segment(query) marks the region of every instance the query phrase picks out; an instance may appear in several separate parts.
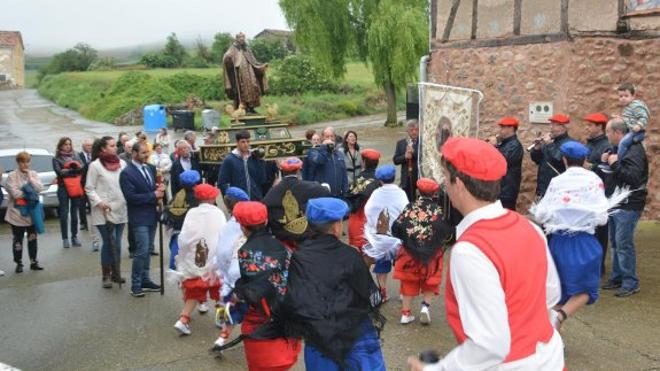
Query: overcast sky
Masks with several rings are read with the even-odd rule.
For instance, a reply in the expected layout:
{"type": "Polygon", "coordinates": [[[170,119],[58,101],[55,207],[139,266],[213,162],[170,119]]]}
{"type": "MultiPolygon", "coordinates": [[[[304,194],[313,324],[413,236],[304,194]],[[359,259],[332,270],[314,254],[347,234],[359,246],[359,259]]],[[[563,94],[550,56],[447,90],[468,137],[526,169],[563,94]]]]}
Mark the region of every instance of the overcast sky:
{"type": "Polygon", "coordinates": [[[157,42],[163,42],[170,32],[176,32],[180,39],[194,39],[199,35],[210,43],[215,32],[229,32],[233,34],[243,30],[250,38],[265,28],[288,29],[284,18],[276,0],[58,0],[0,0],[0,30],[14,30],[22,32],[27,54],[40,54],[67,49],[79,42],[87,42],[98,50],[157,42]]]}

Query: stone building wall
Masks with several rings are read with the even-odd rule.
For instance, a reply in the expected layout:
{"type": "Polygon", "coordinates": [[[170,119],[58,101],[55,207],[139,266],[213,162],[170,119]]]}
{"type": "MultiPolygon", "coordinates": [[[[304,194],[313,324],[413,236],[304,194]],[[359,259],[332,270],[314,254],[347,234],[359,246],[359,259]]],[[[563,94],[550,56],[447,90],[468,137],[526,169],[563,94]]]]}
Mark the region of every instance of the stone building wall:
{"type": "MultiPolygon", "coordinates": [[[[545,132],[549,129],[546,124],[529,124],[528,106],[531,101],[553,101],[555,113],[568,113],[573,120],[568,132],[575,138],[585,139],[584,122],[579,119],[589,113],[599,111],[609,115],[622,112],[617,100],[616,86],[621,82],[630,81],[637,85],[639,98],[646,102],[651,112],[648,137],[645,142],[650,166],[649,194],[644,218],[660,220],[660,131],[660,39],[633,40],[591,37],[557,42],[511,46],[468,48],[440,48],[433,51],[428,71],[431,82],[460,86],[481,90],[486,95],[481,105],[480,121],[481,137],[485,138],[495,133],[497,129],[495,122],[504,115],[514,115],[521,120],[519,135],[524,147],[530,146],[537,130],[545,132]]],[[[518,207],[527,208],[533,199],[536,182],[536,166],[526,154],[523,165],[524,169],[518,207]]]]}

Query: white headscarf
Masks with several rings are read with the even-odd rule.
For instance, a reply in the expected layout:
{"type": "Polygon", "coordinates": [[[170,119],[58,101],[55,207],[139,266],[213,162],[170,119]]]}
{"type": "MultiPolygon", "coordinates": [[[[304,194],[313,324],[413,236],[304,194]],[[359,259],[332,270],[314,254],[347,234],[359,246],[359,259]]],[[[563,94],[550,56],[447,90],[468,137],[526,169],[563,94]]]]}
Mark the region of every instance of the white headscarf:
{"type": "Polygon", "coordinates": [[[375,190],[374,190],[366,204],[364,210],[366,218],[365,229],[365,237],[368,242],[363,248],[365,254],[374,259],[393,258],[401,245],[401,241],[390,235],[377,234],[377,225],[379,216],[384,209],[389,215],[389,230],[391,233],[391,227],[394,222],[402,211],[409,204],[406,193],[401,188],[394,184],[387,184],[375,190]]]}

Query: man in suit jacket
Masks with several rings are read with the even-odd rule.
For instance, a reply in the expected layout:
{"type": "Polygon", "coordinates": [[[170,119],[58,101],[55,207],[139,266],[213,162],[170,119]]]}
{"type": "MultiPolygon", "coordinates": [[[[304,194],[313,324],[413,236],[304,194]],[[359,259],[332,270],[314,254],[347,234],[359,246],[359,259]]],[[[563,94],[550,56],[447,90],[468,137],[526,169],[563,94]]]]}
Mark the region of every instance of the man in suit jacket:
{"type": "Polygon", "coordinates": [[[135,249],[133,259],[131,279],[131,295],[135,297],[143,297],[145,292],[160,292],[160,287],[149,278],[150,252],[153,248],[157,221],[157,207],[159,202],[164,196],[164,185],[156,183],[156,170],[154,166],[147,163],[149,155],[146,143],[138,142],[132,146],[132,159],[120,174],[120,185],[127,204],[129,225],[132,230],[135,243],[135,249]]]}
{"type": "Polygon", "coordinates": [[[393,164],[401,166],[400,186],[406,193],[410,202],[415,200],[416,183],[418,179],[418,167],[417,163],[418,157],[419,129],[417,120],[409,120],[407,123],[407,131],[409,138],[402,139],[397,142],[395,153],[393,157],[393,164]]]}
{"type": "Polygon", "coordinates": [[[170,178],[171,194],[173,198],[182,187],[179,180],[179,175],[187,170],[195,170],[201,173],[198,160],[192,157],[189,145],[184,141],[179,141],[176,146],[176,150],[178,154],[178,158],[173,163],[170,172],[170,178]]]}

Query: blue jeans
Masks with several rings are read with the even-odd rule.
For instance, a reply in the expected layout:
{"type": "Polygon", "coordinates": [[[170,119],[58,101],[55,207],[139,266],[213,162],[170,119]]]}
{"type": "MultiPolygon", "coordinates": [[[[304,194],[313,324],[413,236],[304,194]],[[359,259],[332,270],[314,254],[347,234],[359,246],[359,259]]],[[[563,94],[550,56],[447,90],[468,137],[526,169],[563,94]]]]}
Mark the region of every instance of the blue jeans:
{"type": "Polygon", "coordinates": [[[67,229],[69,216],[70,213],[71,221],[70,228],[72,237],[76,237],[78,231],[79,199],[73,199],[69,197],[63,184],[61,184],[58,188],[57,194],[59,203],[58,210],[62,239],[68,239],[68,233],[67,229]]]}
{"type": "MultiPolygon", "coordinates": [[[[114,259],[114,255],[113,248],[111,242],[111,235],[109,234],[109,230],[106,224],[96,226],[101,236],[103,242],[101,250],[101,266],[111,266],[115,263],[114,259]]],[[[117,251],[117,258],[120,259],[121,255],[121,243],[124,226],[126,224],[114,224],[114,230],[112,236],[114,239],[117,251]]]]}
{"type": "Polygon", "coordinates": [[[181,232],[175,232],[177,233],[172,233],[170,240],[169,246],[170,252],[169,268],[173,270],[176,270],[176,263],[175,259],[178,254],[179,248],[178,241],[178,237],[180,233],[181,232]]]}
{"type": "Polygon", "coordinates": [[[624,136],[618,145],[617,153],[619,161],[622,159],[629,148],[634,142],[640,142],[644,140],[645,136],[645,130],[642,130],[636,133],[631,130],[629,130],[624,136]]]}
{"type": "Polygon", "coordinates": [[[149,276],[150,264],[150,255],[149,251],[154,249],[153,247],[156,229],[156,224],[148,226],[132,226],[133,233],[134,237],[135,247],[134,255],[132,265],[132,272],[131,277],[132,283],[131,287],[133,292],[137,292],[141,291],[143,285],[151,281],[149,276]]]}
{"type": "Polygon", "coordinates": [[[609,218],[610,239],[612,250],[612,270],[609,281],[617,283],[621,283],[623,288],[630,289],[635,289],[639,287],[639,280],[636,274],[636,256],[634,242],[634,234],[636,226],[641,216],[641,211],[629,210],[619,210],[609,218]]]}

